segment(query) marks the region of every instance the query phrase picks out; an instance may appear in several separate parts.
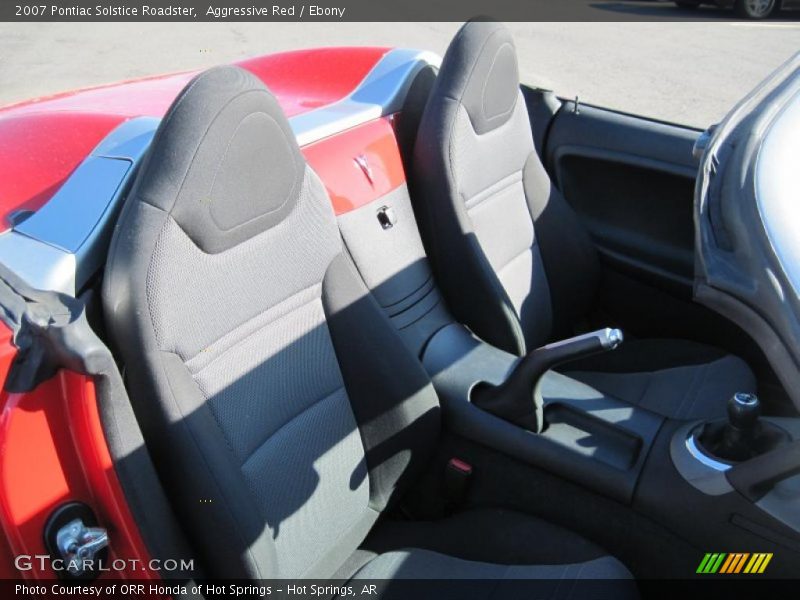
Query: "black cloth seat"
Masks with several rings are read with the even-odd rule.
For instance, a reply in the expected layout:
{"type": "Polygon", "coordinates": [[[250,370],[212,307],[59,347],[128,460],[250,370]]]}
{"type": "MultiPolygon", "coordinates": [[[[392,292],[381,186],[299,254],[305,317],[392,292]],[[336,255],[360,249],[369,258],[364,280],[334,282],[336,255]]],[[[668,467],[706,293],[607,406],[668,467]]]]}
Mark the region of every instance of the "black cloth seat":
{"type": "MultiPolygon", "coordinates": [[[[637,597],[635,584],[620,582],[628,576],[625,567],[596,545],[569,531],[531,516],[509,510],[484,508],[464,511],[442,520],[426,522],[389,521],[378,524],[357,553],[358,562],[350,566],[359,568],[352,579],[403,579],[417,580],[440,579],[445,572],[451,581],[482,579],[484,585],[462,584],[457,589],[459,598],[578,598],[582,597],[623,599],[637,597]]],[[[432,598],[441,597],[443,589],[421,585],[412,589],[415,597],[432,598]]],[[[396,597],[408,597],[409,588],[399,587],[396,597]]]]}
{"type": "MultiPolygon", "coordinates": [[[[582,224],[549,178],[535,150],[527,108],[520,88],[516,51],[510,32],[500,23],[474,21],[463,26],[449,46],[422,116],[412,156],[413,197],[418,220],[438,283],[455,317],[488,343],[520,356],[552,339],[574,335],[576,323],[585,321],[595,299],[601,272],[596,250],[582,224]]],[[[723,415],[726,401],[737,391],[755,391],[755,378],[744,361],[708,346],[681,340],[647,340],[646,345],[626,343],[621,349],[584,367],[569,366],[561,370],[604,393],[646,407],[668,417],[691,419],[723,415]]]]}
{"type": "MultiPolygon", "coordinates": [[[[213,577],[244,579],[287,578],[328,578],[336,573],[433,458],[440,436],[440,407],[429,378],[364,285],[345,253],[330,202],[321,182],[303,159],[290,126],[274,97],[255,76],[235,67],[220,67],[201,74],[181,93],[163,120],[117,224],[105,272],[103,297],[109,333],[127,367],[130,397],[163,484],[205,569],[213,577]]],[[[507,575],[501,559],[514,558],[514,577],[630,577],[623,565],[573,534],[552,530],[555,553],[518,554],[520,543],[498,515],[496,524],[506,535],[491,552],[464,558],[449,555],[445,546],[415,547],[375,552],[355,576],[403,576],[449,578],[453,568],[489,579],[507,575]],[[558,565],[544,572],[532,562],[541,558],[558,565]],[[558,543],[577,551],[560,551],[558,543]]],[[[459,533],[442,523],[441,538],[459,533]]],[[[484,531],[491,529],[493,517],[482,517],[484,531]]],[[[404,523],[422,532],[425,525],[404,523]]]]}
{"type": "Polygon", "coordinates": [[[687,420],[720,418],[724,413],[726,400],[738,391],[756,391],[756,380],[747,364],[739,358],[714,347],[686,340],[664,339],[634,339],[627,341],[617,350],[564,365],[558,371],[569,377],[586,384],[603,393],[669,417],[687,420]]]}
{"type": "MultiPolygon", "coordinates": [[[[436,521],[388,521],[379,523],[361,547],[378,555],[406,548],[416,548],[447,555],[464,560],[511,565],[557,565],[586,562],[608,557],[605,551],[593,543],[572,532],[537,518],[516,511],[496,508],[482,508],[466,510],[436,521]]],[[[622,566],[616,560],[617,570],[622,566]]]]}
{"type": "Polygon", "coordinates": [[[632,580],[624,582],[628,572],[623,565],[597,546],[574,533],[531,516],[511,510],[482,508],[467,510],[437,521],[387,521],[379,523],[344,567],[344,573],[352,573],[351,582],[356,583],[360,580],[412,580],[412,585],[388,586],[380,598],[439,598],[443,596],[474,599],[495,598],[637,598],[636,587],[632,580]],[[430,585],[429,580],[441,580],[444,572],[449,580],[446,585],[430,585]]]}

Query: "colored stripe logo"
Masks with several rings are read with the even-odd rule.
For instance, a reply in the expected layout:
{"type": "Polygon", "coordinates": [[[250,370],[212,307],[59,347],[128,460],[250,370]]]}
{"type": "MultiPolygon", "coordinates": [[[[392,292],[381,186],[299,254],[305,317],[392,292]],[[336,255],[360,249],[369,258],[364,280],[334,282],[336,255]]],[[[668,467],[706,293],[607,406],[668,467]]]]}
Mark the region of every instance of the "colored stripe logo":
{"type": "Polygon", "coordinates": [[[773,553],[706,553],[695,573],[702,574],[760,574],[764,573],[773,556],[773,553]]]}

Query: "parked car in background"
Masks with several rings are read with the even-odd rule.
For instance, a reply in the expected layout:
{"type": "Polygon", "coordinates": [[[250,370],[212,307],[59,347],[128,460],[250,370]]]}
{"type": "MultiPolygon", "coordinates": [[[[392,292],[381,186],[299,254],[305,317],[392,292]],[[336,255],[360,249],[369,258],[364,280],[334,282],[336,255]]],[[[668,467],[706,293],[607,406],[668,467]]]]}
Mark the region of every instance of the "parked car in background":
{"type": "Polygon", "coordinates": [[[779,10],[786,9],[800,9],[800,0],[690,0],[675,0],[675,4],[680,8],[691,9],[697,8],[702,4],[712,4],[721,8],[734,9],[737,15],[743,18],[752,19],[763,19],[771,16],[779,10]]]}

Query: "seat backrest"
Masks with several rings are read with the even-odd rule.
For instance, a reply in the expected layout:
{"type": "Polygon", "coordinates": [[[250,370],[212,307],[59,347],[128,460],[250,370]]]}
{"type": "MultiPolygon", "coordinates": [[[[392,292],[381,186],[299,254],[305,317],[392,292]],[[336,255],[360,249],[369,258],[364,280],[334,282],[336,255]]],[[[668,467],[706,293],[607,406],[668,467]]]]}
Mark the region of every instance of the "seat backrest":
{"type": "Polygon", "coordinates": [[[439,407],[428,379],[364,287],[345,255],[328,196],[315,173],[307,165],[278,102],[255,76],[237,67],[219,67],[199,75],[181,93],[163,120],[115,230],[105,274],[103,294],[109,333],[125,364],[131,400],[162,480],[209,574],[224,577],[329,577],[360,543],[377,517],[401,492],[427,460],[438,437],[439,407]]]}
{"type": "Polygon", "coordinates": [[[463,26],[448,48],[422,118],[414,150],[413,174],[416,204],[426,241],[438,279],[454,315],[483,339],[510,352],[522,353],[545,342],[552,333],[551,279],[563,277],[559,270],[591,267],[595,255],[584,233],[574,231],[575,222],[564,202],[551,183],[534,147],[530,121],[520,86],[516,50],[510,31],[498,22],[472,21],[463,26]],[[568,231],[542,232],[538,222],[555,213],[560,227],[568,226],[568,231]],[[540,241],[549,236],[555,248],[542,248],[540,241]]]}

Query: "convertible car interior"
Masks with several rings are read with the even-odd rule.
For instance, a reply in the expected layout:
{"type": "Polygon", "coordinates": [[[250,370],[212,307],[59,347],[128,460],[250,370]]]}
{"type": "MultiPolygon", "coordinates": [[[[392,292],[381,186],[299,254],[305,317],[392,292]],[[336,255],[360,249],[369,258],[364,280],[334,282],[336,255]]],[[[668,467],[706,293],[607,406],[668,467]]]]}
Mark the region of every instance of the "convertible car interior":
{"type": "MultiPolygon", "coordinates": [[[[95,380],[99,414],[120,486],[149,556],[195,558],[194,568],[160,576],[177,579],[437,580],[430,597],[501,597],[637,597],[635,580],[702,577],[701,561],[709,553],[764,555],[763,576],[796,577],[800,559],[800,428],[796,353],[774,335],[789,303],[735,294],[724,282],[752,291],[759,268],[728,277],[718,262],[753,244],[723,198],[750,188],[718,182],[746,170],[754,155],[737,151],[756,118],[763,133],[771,122],[757,111],[766,94],[748,99],[715,131],[703,132],[558,98],[520,82],[517,51],[510,32],[500,23],[473,20],[461,28],[441,61],[424,51],[386,50],[357,89],[328,108],[293,113],[256,73],[241,66],[219,66],[194,76],[160,119],[145,116],[124,122],[97,147],[61,190],[90,181],[106,199],[82,213],[92,221],[72,237],[54,231],[59,196],[15,224],[10,234],[41,240],[45,222],[75,260],[66,280],[61,269],[31,275],[28,253],[11,258],[0,235],[3,285],[28,303],[54,315],[39,332],[49,345],[14,373],[16,390],[63,366],[95,380]],[[726,223],[727,247],[708,231],[726,223]],[[739,305],[760,314],[758,334],[739,305]]],[[[383,597],[408,597],[407,589],[389,586],[383,597]]],[[[19,317],[19,328],[43,321],[19,317]]]]}

